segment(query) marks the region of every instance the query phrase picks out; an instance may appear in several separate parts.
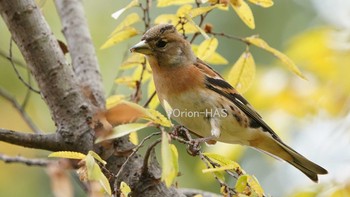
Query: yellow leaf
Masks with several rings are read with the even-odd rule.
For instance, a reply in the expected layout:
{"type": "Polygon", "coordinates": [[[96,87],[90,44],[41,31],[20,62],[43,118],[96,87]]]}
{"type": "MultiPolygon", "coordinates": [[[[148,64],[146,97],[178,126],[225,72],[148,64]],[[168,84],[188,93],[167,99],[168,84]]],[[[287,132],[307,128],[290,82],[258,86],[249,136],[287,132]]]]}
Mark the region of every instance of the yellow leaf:
{"type": "Polygon", "coordinates": [[[138,3],[139,5],[138,0],[134,0],[132,1],[125,7],[113,13],[112,16],[114,19],[118,19],[121,14],[125,11],[130,8],[138,5],[138,3]]]}
{"type": "Polygon", "coordinates": [[[131,132],[129,135],[129,141],[135,145],[138,145],[139,143],[138,135],[137,132],[131,132]]]}
{"type": "Polygon", "coordinates": [[[258,194],[259,197],[263,197],[264,196],[264,192],[261,186],[255,176],[252,175],[252,176],[249,175],[248,183],[251,189],[254,190],[255,193],[258,194]]]}
{"type": "Polygon", "coordinates": [[[162,102],[163,104],[163,106],[167,114],[168,118],[169,120],[173,112],[173,110],[169,103],[164,99],[162,102]]]}
{"type": "Polygon", "coordinates": [[[131,191],[130,187],[123,181],[120,183],[120,189],[122,196],[123,197],[128,197],[128,195],[131,191]]]}
{"type": "Polygon", "coordinates": [[[186,34],[188,34],[195,33],[199,31],[195,24],[191,23],[186,23],[182,26],[183,25],[176,25],[179,23],[180,19],[179,17],[184,17],[186,13],[190,12],[188,11],[193,7],[190,5],[185,5],[181,7],[180,7],[177,14],[165,14],[158,16],[155,20],[155,24],[171,23],[172,25],[176,26],[177,30],[179,31],[183,31],[183,29],[185,30],[186,34]],[[190,9],[188,9],[189,7],[190,9]]]}
{"type": "Polygon", "coordinates": [[[199,58],[205,61],[206,60],[213,55],[218,45],[218,40],[216,38],[212,37],[212,38],[204,40],[199,46],[198,49],[197,54],[198,58],[199,58]]]}
{"type": "Polygon", "coordinates": [[[157,7],[164,7],[172,5],[176,5],[189,4],[194,3],[194,0],[175,0],[177,1],[171,0],[158,0],[157,7]]]}
{"type": "Polygon", "coordinates": [[[174,181],[177,176],[178,172],[178,154],[177,150],[175,146],[171,144],[169,144],[168,138],[168,134],[165,132],[163,132],[162,135],[161,149],[162,163],[162,171],[161,180],[164,181],[167,187],[170,187],[171,185],[174,181]]]}
{"type": "Polygon", "coordinates": [[[155,20],[154,23],[157,24],[170,23],[174,25],[176,25],[177,21],[179,20],[178,16],[177,16],[173,14],[161,14],[163,15],[159,15],[155,20]]]}
{"type": "MultiPolygon", "coordinates": [[[[156,91],[155,89],[155,85],[152,77],[151,80],[149,82],[147,90],[147,98],[150,98],[152,94],[156,91]]],[[[156,109],[159,104],[160,104],[158,97],[158,95],[156,94],[151,101],[148,106],[149,106],[150,109],[156,109]]]]}
{"type": "Polygon", "coordinates": [[[247,175],[243,175],[238,178],[238,179],[235,186],[236,191],[244,194],[248,194],[250,196],[254,196],[263,197],[264,195],[263,189],[261,187],[254,176],[247,175]]]}
{"type": "Polygon", "coordinates": [[[144,82],[150,79],[151,78],[151,74],[147,69],[146,67],[145,69],[142,73],[143,68],[144,67],[140,66],[135,69],[133,74],[132,75],[133,80],[135,81],[139,81],[141,77],[141,73],[142,75],[143,73],[142,82],[144,82]]]}
{"type": "Polygon", "coordinates": [[[148,126],[148,123],[127,123],[129,124],[118,125],[118,126],[114,128],[112,132],[106,136],[102,136],[97,139],[96,139],[95,143],[98,143],[106,140],[118,138],[139,130],[140,130],[148,126]]]}
{"type": "MultiPolygon", "coordinates": [[[[199,30],[196,32],[200,32],[203,36],[205,39],[209,39],[210,38],[203,29],[198,26],[192,19],[187,13],[186,16],[185,16],[188,21],[189,22],[185,24],[188,24],[192,25],[195,29],[199,30]]],[[[186,32],[187,34],[187,31],[186,32]]]]}
{"type": "Polygon", "coordinates": [[[114,106],[121,102],[125,97],[125,95],[113,95],[109,97],[106,100],[106,108],[109,109],[114,106]]]}
{"type": "MultiPolygon", "coordinates": [[[[233,170],[237,171],[242,172],[242,170],[238,163],[235,162],[227,158],[217,154],[213,153],[203,153],[203,155],[207,156],[209,159],[223,167],[222,169],[226,168],[230,168],[225,170],[233,170]]],[[[219,179],[224,180],[225,180],[224,174],[220,167],[217,171],[212,165],[210,169],[205,169],[204,168],[203,173],[209,172],[213,172],[219,179]]]]}
{"type": "Polygon", "coordinates": [[[235,167],[231,169],[241,169],[241,168],[238,163],[235,162],[221,155],[220,155],[213,153],[204,153],[202,154],[206,156],[216,163],[222,166],[234,165],[233,166],[235,167]]]}
{"type": "Polygon", "coordinates": [[[98,181],[108,195],[111,195],[111,190],[110,185],[108,180],[102,172],[99,166],[95,161],[93,156],[89,155],[87,155],[86,160],[85,158],[87,170],[88,176],[88,180],[93,181],[98,181]]]}
{"type": "MultiPolygon", "coordinates": [[[[211,56],[204,60],[203,58],[202,60],[209,64],[220,65],[228,64],[228,61],[222,56],[218,53],[216,52],[214,52],[211,56]]],[[[197,45],[192,44],[192,49],[198,58],[198,50],[199,46],[197,45]]]]}
{"type": "Polygon", "coordinates": [[[189,15],[192,19],[193,18],[206,13],[212,10],[213,9],[218,7],[218,5],[213,5],[215,6],[201,7],[192,9],[189,11],[189,15]]]}
{"type": "Polygon", "coordinates": [[[241,19],[249,28],[254,29],[255,29],[255,24],[253,15],[251,10],[248,4],[243,0],[230,0],[230,4],[237,14],[241,19]]]}
{"type": "Polygon", "coordinates": [[[61,158],[76,159],[80,159],[80,160],[85,158],[86,156],[87,155],[78,152],[66,151],[57,151],[59,152],[54,152],[48,155],[48,157],[57,157],[61,158]]]}
{"type": "Polygon", "coordinates": [[[136,81],[133,77],[127,76],[122,76],[124,77],[117,78],[115,81],[115,83],[120,84],[126,85],[127,86],[131,88],[135,88],[136,86],[136,81]]]}
{"type": "Polygon", "coordinates": [[[171,127],[172,125],[170,121],[164,116],[159,112],[155,110],[151,109],[146,110],[148,111],[148,117],[145,117],[146,121],[148,119],[152,121],[154,123],[167,127],[171,127]]]}
{"type": "Polygon", "coordinates": [[[120,69],[127,70],[125,69],[133,68],[137,66],[142,66],[142,64],[145,60],[145,59],[144,55],[143,55],[139,53],[131,53],[131,55],[123,62],[122,63],[120,67],[120,69]]]}
{"type": "Polygon", "coordinates": [[[222,166],[213,168],[205,169],[202,170],[203,173],[214,172],[216,172],[228,170],[234,170],[238,167],[237,166],[236,164],[230,164],[228,165],[222,166]]]}
{"type": "Polygon", "coordinates": [[[111,34],[110,37],[116,33],[129,26],[141,20],[140,19],[140,18],[138,14],[134,13],[133,13],[129,15],[120,23],[119,24],[111,34]]]}
{"type": "Polygon", "coordinates": [[[138,34],[138,32],[135,28],[131,27],[125,27],[124,29],[116,33],[105,42],[101,47],[101,49],[103,49],[108,48],[132,37],[138,34]]]}
{"type": "Polygon", "coordinates": [[[272,0],[247,0],[250,1],[250,2],[262,7],[266,8],[270,7],[274,4],[272,0]]]}
{"type": "Polygon", "coordinates": [[[228,82],[234,87],[242,94],[246,92],[250,87],[255,77],[255,69],[256,71],[254,59],[249,51],[245,51],[239,58],[230,70],[228,78],[228,82]]]}
{"type": "Polygon", "coordinates": [[[89,155],[90,155],[96,160],[100,162],[104,165],[105,165],[108,163],[102,159],[98,154],[93,151],[89,151],[88,154],[89,155]]]}
{"type": "Polygon", "coordinates": [[[282,61],[287,67],[287,68],[300,77],[304,79],[306,79],[306,78],[292,60],[287,57],[286,55],[275,49],[271,47],[262,39],[255,36],[251,36],[244,39],[245,41],[249,43],[265,50],[271,53],[276,57],[282,61]]]}
{"type": "Polygon", "coordinates": [[[247,175],[243,175],[239,177],[235,185],[235,189],[236,191],[241,193],[245,191],[248,186],[247,175]]]}
{"type": "Polygon", "coordinates": [[[209,64],[219,65],[223,65],[228,64],[228,60],[226,60],[223,56],[222,57],[219,53],[215,52],[210,57],[206,59],[206,62],[209,64]]]}
{"type": "Polygon", "coordinates": [[[176,16],[179,17],[185,17],[186,13],[187,14],[192,10],[193,6],[190,4],[186,4],[180,7],[179,8],[176,13],[176,16]]]}

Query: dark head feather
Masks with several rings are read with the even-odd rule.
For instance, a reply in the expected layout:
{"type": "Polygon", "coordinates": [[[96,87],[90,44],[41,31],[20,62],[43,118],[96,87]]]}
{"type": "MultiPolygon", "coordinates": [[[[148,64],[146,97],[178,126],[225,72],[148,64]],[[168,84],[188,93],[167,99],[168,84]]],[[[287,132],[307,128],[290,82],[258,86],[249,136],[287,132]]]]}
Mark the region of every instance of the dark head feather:
{"type": "Polygon", "coordinates": [[[166,34],[171,33],[177,32],[176,28],[171,24],[159,24],[161,25],[157,25],[151,28],[143,35],[142,40],[150,41],[151,40],[161,37],[161,36],[166,34]]]}

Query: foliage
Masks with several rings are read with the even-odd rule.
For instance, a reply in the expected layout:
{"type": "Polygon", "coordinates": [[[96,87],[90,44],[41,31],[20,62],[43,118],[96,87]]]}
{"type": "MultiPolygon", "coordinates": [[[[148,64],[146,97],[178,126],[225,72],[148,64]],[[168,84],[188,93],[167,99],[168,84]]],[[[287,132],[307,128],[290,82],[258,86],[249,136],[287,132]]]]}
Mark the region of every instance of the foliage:
{"type": "MultiPolygon", "coordinates": [[[[250,30],[255,28],[255,22],[254,15],[250,6],[254,4],[266,9],[274,4],[272,0],[202,0],[197,2],[193,0],[181,0],[177,1],[165,0],[157,0],[156,8],[178,5],[176,12],[158,15],[153,21],[149,19],[150,6],[149,1],[133,0],[126,6],[112,14],[113,18],[117,20],[118,24],[100,48],[105,49],[112,47],[137,36],[141,36],[151,24],[172,23],[191,42],[192,48],[196,55],[207,63],[215,65],[224,65],[228,82],[236,88],[240,93],[254,94],[263,88],[254,85],[259,68],[255,62],[251,48],[255,47],[267,52],[278,59],[280,64],[300,78],[293,80],[309,79],[309,73],[314,74],[319,82],[311,92],[301,93],[292,88],[284,88],[274,95],[254,96],[253,102],[262,109],[267,108],[266,102],[261,105],[261,101],[274,100],[277,107],[301,116],[311,111],[316,112],[320,107],[314,105],[314,101],[322,95],[323,99],[321,108],[333,114],[338,114],[344,107],[338,103],[345,103],[350,87],[346,80],[347,67],[341,69],[331,66],[340,63],[333,61],[349,62],[349,56],[337,53],[325,46],[317,48],[316,44],[326,42],[326,37],[331,31],[326,28],[312,30],[295,38],[289,46],[285,54],[270,46],[268,42],[256,35],[241,37],[214,32],[215,26],[205,23],[205,19],[213,12],[234,12],[250,30]],[[241,52],[241,56],[234,62],[230,62],[221,54],[216,51],[220,45],[218,37],[222,37],[245,44],[245,50],[241,52]],[[342,84],[344,88],[335,90],[333,84],[342,84]],[[325,83],[331,77],[337,79],[330,84],[325,83]],[[295,100],[306,100],[310,102],[296,103],[295,100]],[[306,65],[301,72],[297,65],[306,65]],[[141,8],[142,14],[133,12],[141,8]],[[326,89],[317,88],[323,85],[327,85],[326,89]],[[140,28],[140,23],[144,23],[144,28],[140,28]],[[194,40],[199,40],[198,44],[194,44],[194,40]],[[129,10],[134,13],[125,14],[129,10]],[[321,65],[325,69],[317,69],[321,65]],[[124,14],[127,15],[121,20],[124,14]],[[291,59],[296,60],[296,64],[291,59]]],[[[114,128],[110,130],[106,129],[104,134],[97,136],[95,143],[103,143],[129,134],[129,140],[138,147],[132,150],[135,154],[144,142],[138,142],[138,131],[148,128],[161,131],[161,160],[162,168],[161,179],[167,187],[177,185],[176,179],[180,172],[178,151],[172,140],[176,140],[185,144],[189,147],[196,148],[190,139],[180,138],[174,134],[176,130],[173,126],[171,120],[158,111],[159,101],[156,94],[150,67],[143,55],[133,53],[128,55],[119,65],[119,73],[123,73],[114,80],[115,85],[126,87],[131,95],[113,94],[107,99],[106,109],[114,109],[121,105],[138,112],[135,120],[124,122],[116,125],[112,124],[114,128]],[[144,105],[139,104],[144,98],[148,99],[144,105]],[[174,131],[169,133],[165,132],[164,128],[174,131]]],[[[202,162],[207,164],[207,168],[202,170],[203,174],[210,173],[217,180],[221,188],[220,192],[224,195],[247,196],[264,196],[264,191],[255,176],[247,174],[238,163],[222,155],[200,151],[194,155],[201,158],[202,162]],[[233,177],[235,181],[234,185],[225,178],[228,176],[233,177]]],[[[78,173],[82,181],[93,182],[98,182],[105,193],[111,195],[112,191],[109,182],[102,169],[107,163],[91,150],[87,155],[81,153],[60,151],[50,154],[49,157],[56,157],[80,160],[78,173]]],[[[121,181],[119,188],[122,196],[128,196],[132,190],[127,183],[121,181]]],[[[321,191],[303,191],[293,196],[314,196],[321,191]]],[[[333,192],[335,197],[343,192],[349,192],[346,185],[333,192]]],[[[170,106],[164,101],[165,112],[171,110],[170,106]]],[[[291,79],[295,75],[287,75],[291,79]]]]}

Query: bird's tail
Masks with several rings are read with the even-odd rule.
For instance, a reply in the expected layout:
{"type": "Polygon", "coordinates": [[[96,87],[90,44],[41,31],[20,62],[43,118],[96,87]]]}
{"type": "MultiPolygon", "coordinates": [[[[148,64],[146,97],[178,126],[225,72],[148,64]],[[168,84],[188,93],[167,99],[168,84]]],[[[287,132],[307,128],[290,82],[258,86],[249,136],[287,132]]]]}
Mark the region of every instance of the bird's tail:
{"type": "Polygon", "coordinates": [[[327,170],[309,160],[288,146],[281,141],[268,137],[262,137],[265,139],[261,140],[254,140],[250,145],[263,151],[269,154],[270,155],[277,157],[284,160],[298,169],[315,182],[318,182],[318,175],[321,174],[328,174],[327,170]]]}

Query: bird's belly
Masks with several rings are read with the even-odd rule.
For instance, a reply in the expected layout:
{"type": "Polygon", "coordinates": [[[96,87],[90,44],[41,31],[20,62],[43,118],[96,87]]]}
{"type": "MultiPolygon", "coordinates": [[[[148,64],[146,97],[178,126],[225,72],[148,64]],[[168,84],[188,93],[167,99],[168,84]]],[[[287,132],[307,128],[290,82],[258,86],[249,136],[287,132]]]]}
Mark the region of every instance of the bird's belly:
{"type": "Polygon", "coordinates": [[[180,124],[184,126],[196,134],[202,137],[208,137],[213,135],[212,130],[212,125],[209,119],[215,119],[218,123],[218,127],[220,131],[220,135],[218,136],[217,141],[228,143],[246,144],[251,135],[248,129],[238,122],[237,118],[232,114],[233,112],[230,108],[229,104],[227,100],[219,100],[217,96],[208,94],[208,92],[199,92],[201,93],[188,92],[188,93],[163,99],[169,104],[172,109],[171,118],[180,124]]]}

